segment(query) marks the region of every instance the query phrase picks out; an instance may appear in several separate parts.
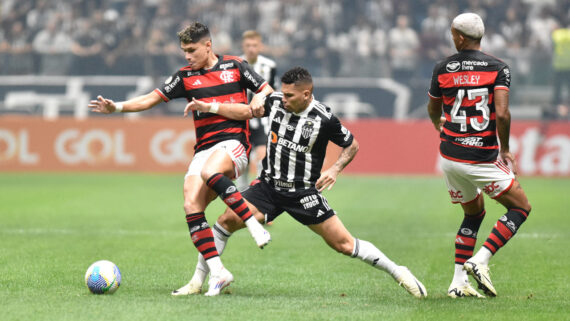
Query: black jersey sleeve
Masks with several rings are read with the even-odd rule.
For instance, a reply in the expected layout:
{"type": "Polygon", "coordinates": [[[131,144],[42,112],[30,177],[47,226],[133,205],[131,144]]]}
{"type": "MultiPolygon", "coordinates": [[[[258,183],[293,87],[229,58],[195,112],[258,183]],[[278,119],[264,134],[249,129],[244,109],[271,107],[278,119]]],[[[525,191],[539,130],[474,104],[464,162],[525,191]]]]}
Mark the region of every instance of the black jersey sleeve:
{"type": "Polygon", "coordinates": [[[160,92],[163,99],[166,98],[165,101],[168,101],[177,98],[186,97],[186,92],[182,78],[179,71],[174,74],[166,79],[162,87],[156,88],[160,92]]]}
{"type": "Polygon", "coordinates": [[[329,120],[327,120],[327,124],[326,128],[330,141],[339,146],[344,148],[350,146],[352,143],[354,138],[351,132],[347,128],[343,126],[338,118],[333,114],[329,120]]]}
{"type": "Polygon", "coordinates": [[[495,88],[499,87],[500,88],[506,88],[506,89],[510,88],[511,79],[511,75],[510,71],[509,66],[505,64],[499,71],[495,82],[495,88]]]}
{"type": "Polygon", "coordinates": [[[428,93],[431,97],[435,98],[439,98],[442,97],[442,94],[438,79],[440,67],[441,63],[438,63],[434,68],[432,74],[431,84],[428,93]]]}
{"type": "Polygon", "coordinates": [[[270,115],[272,109],[281,104],[282,93],[280,92],[274,92],[268,96],[265,101],[264,106],[264,113],[263,117],[269,116],[269,113],[270,115]]]}
{"type": "Polygon", "coordinates": [[[251,65],[249,65],[245,60],[240,62],[236,62],[238,66],[240,73],[241,82],[244,87],[250,90],[256,94],[266,83],[265,79],[254,71],[251,65]]]}

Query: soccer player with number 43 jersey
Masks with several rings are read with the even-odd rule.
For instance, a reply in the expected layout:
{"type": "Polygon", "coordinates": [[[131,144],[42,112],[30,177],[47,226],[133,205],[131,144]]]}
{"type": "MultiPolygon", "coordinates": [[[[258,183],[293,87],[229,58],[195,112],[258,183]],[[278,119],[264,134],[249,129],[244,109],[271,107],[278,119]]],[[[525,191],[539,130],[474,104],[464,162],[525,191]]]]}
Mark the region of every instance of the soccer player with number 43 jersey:
{"type": "Polygon", "coordinates": [[[464,13],[455,17],[451,25],[451,34],[458,53],[447,58],[435,66],[429,93],[428,113],[436,129],[440,134],[441,165],[452,202],[461,204],[465,215],[455,240],[455,273],[448,291],[449,297],[483,297],[469,283],[468,274],[472,276],[486,295],[497,296],[496,291],[491,281],[488,264],[493,255],[511,239],[528,217],[531,207],[521,186],[515,177],[517,170],[516,162],[509,149],[510,117],[508,106],[508,96],[511,77],[509,68],[504,62],[481,51],[480,42],[484,34],[484,25],[482,19],[474,13],[464,13]],[[482,191],[505,207],[507,211],[497,222],[479,251],[473,255],[479,228],[486,214],[482,191]]]}
{"type": "MultiPolygon", "coordinates": [[[[233,276],[222,264],[215,246],[212,232],[206,220],[204,212],[208,204],[218,196],[229,206],[237,212],[240,218],[244,221],[258,246],[262,248],[271,240],[269,234],[254,218],[231,179],[236,178],[246,170],[250,150],[248,120],[262,111],[264,98],[273,91],[264,79],[239,57],[215,55],[212,48],[212,41],[208,27],[196,21],[178,33],[180,45],[188,64],[166,80],[164,85],[145,95],[133,98],[123,102],[115,102],[100,96],[88,105],[93,111],[102,113],[123,112],[136,112],[149,109],[162,102],[166,102],[178,98],[185,98],[191,103],[198,100],[210,103],[212,108],[202,112],[193,110],[194,125],[196,130],[196,142],[194,155],[184,179],[183,191],[186,220],[193,243],[206,260],[208,267],[212,271],[206,296],[215,296],[233,281],[233,276]],[[249,106],[236,104],[247,102],[246,92],[248,89],[256,93],[249,106]],[[232,106],[221,107],[220,103],[227,102],[237,103],[232,106]]],[[[187,295],[188,285],[172,292],[173,295],[187,295]]],[[[183,114],[188,115],[188,104],[183,114]]]]}

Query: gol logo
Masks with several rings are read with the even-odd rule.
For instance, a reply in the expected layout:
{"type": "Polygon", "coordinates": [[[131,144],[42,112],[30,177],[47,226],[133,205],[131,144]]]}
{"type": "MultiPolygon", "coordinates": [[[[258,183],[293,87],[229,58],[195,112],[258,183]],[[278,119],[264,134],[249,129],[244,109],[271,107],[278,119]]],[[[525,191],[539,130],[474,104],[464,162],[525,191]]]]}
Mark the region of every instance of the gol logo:
{"type": "Polygon", "coordinates": [[[193,146],[196,140],[194,131],[189,130],[177,133],[173,130],[165,129],[157,132],[152,138],[150,142],[150,151],[154,160],[163,165],[170,165],[178,163],[188,163],[192,157],[193,146]]]}
{"type": "Polygon", "coordinates": [[[97,129],[90,130],[83,132],[77,129],[67,129],[57,136],[54,145],[55,153],[59,160],[66,164],[74,165],[82,163],[95,164],[105,162],[112,160],[117,164],[124,165],[129,165],[134,163],[135,157],[125,151],[125,139],[124,132],[119,130],[112,133],[108,131],[97,129]]]}
{"type": "Polygon", "coordinates": [[[276,143],[277,143],[278,138],[276,132],[275,134],[272,130],[271,133],[271,142],[275,144],[276,143]]]}
{"type": "Polygon", "coordinates": [[[0,162],[7,161],[17,158],[20,164],[37,164],[39,161],[39,155],[36,153],[32,153],[29,149],[29,144],[30,140],[28,130],[20,130],[17,134],[9,130],[0,129],[0,162]]]}
{"type": "Polygon", "coordinates": [[[461,191],[454,191],[450,190],[448,191],[452,199],[461,199],[463,196],[461,191]]]}

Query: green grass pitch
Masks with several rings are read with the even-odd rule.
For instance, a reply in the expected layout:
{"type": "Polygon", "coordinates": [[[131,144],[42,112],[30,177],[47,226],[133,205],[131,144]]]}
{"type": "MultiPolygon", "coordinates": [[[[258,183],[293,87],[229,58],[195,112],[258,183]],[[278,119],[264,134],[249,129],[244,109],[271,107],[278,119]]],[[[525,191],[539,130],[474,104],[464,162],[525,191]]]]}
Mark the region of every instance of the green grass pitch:
{"type": "MultiPolygon", "coordinates": [[[[397,263],[407,266],[427,286],[429,298],[418,300],[409,295],[386,274],[359,261],[334,252],[319,237],[284,213],[270,229],[273,240],[265,250],[258,250],[246,230],[238,231],[230,240],[222,259],[236,280],[221,296],[210,298],[202,296],[170,297],[170,291],[185,284],[193,271],[197,251],[190,242],[182,208],[182,177],[178,175],[126,174],[15,174],[1,173],[0,178],[0,320],[413,320],[569,320],[569,267],[570,179],[522,177],[521,182],[533,206],[532,213],[517,235],[492,259],[491,272],[499,297],[483,299],[450,299],[445,296],[453,271],[454,237],[462,218],[460,206],[450,204],[443,177],[390,176],[374,177],[342,176],[332,190],[324,193],[354,237],[371,241],[397,263]],[[84,284],[84,273],[91,262],[105,258],[116,263],[122,271],[123,283],[115,295],[99,296],[90,294],[84,284]]],[[[481,228],[477,248],[483,243],[494,223],[505,211],[500,205],[487,198],[487,216],[481,228]]],[[[217,199],[207,211],[207,218],[212,224],[224,208],[217,199]]]]}

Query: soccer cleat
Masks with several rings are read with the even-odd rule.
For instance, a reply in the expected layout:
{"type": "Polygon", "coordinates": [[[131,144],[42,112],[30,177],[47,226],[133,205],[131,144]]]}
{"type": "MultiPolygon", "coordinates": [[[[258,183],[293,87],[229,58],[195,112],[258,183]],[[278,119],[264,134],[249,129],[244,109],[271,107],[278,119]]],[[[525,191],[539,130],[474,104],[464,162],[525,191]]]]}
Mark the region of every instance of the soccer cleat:
{"type": "Polygon", "coordinates": [[[256,221],[257,224],[253,225],[249,225],[248,228],[258,247],[262,249],[271,241],[271,237],[269,232],[265,229],[264,230],[263,226],[256,221]]]}
{"type": "Polygon", "coordinates": [[[464,263],[463,269],[470,275],[475,279],[478,284],[478,288],[482,290],[486,295],[494,297],[498,294],[497,293],[492,283],[490,278],[490,274],[488,265],[473,261],[471,258],[464,263]]]}
{"type": "Polygon", "coordinates": [[[415,277],[407,267],[403,266],[399,266],[396,275],[399,276],[394,278],[398,283],[401,286],[412,295],[417,298],[427,297],[427,291],[423,284],[415,277]]]}
{"type": "Polygon", "coordinates": [[[182,296],[187,295],[200,294],[202,289],[202,284],[195,282],[190,281],[189,283],[182,287],[176,290],[172,291],[171,295],[176,296],[182,296]]]}
{"type": "Polygon", "coordinates": [[[447,295],[452,298],[467,297],[471,297],[484,298],[486,297],[480,294],[473,288],[469,282],[468,282],[464,284],[451,284],[448,290],[448,294],[447,295]]]}
{"type": "Polygon", "coordinates": [[[230,283],[234,280],[233,276],[227,269],[223,268],[223,269],[219,271],[216,275],[210,273],[210,278],[208,283],[209,285],[209,290],[205,294],[205,296],[215,296],[220,294],[221,290],[230,285],[230,283]]]}

